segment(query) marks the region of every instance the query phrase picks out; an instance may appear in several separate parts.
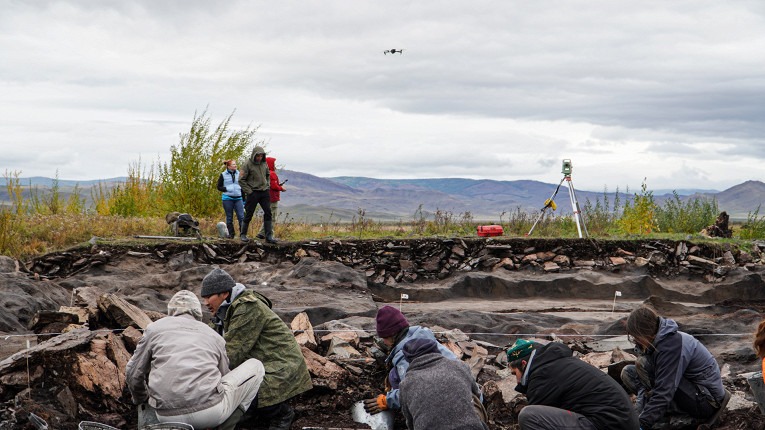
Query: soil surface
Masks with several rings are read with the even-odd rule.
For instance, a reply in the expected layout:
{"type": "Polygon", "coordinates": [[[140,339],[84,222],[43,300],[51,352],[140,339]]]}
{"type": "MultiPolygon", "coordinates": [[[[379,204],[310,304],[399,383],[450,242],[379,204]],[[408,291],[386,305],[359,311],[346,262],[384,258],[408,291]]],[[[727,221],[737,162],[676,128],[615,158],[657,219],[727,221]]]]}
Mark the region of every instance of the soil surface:
{"type": "MultiPolygon", "coordinates": [[[[91,287],[119,295],[140,309],[158,314],[165,312],[168,299],[181,288],[199,293],[202,278],[216,265],[228,271],[236,280],[270,297],[276,312],[288,323],[298,314],[305,311],[319,337],[343,324],[369,333],[358,346],[362,357],[349,361],[335,360],[352,375],[342,385],[320,382],[311,391],[293,400],[298,416],[292,428],[367,428],[353,421],[349,410],[356,401],[381,393],[384,370],[375,358],[374,315],[384,303],[400,307],[411,323],[431,327],[444,342],[455,328],[489,352],[477,378],[487,392],[498,391],[486,401],[492,429],[514,429],[522,398],[513,397],[514,378],[508,375],[497,357],[518,337],[563,341],[584,355],[613,350],[616,345],[629,353],[631,346],[624,336],[624,322],[631,309],[649,302],[661,315],[677,320],[681,329],[699,338],[718,360],[724,375],[724,384],[735,394],[717,429],[764,429],[765,425],[745,379],[759,367],[751,345],[753,331],[765,315],[765,286],[758,244],[745,251],[725,245],[659,241],[620,241],[503,239],[499,240],[449,238],[420,240],[324,241],[270,245],[255,243],[244,246],[236,241],[118,245],[101,242],[19,263],[19,269],[0,273],[0,304],[6,311],[0,317],[0,388],[1,429],[32,428],[27,414],[38,404],[61,409],[56,402],[42,399],[47,386],[29,389],[3,378],[3,367],[15,353],[48,339],[31,334],[30,325],[37,312],[74,305],[75,290],[91,287]]],[[[97,410],[77,393],[72,394],[80,402],[72,417],[59,419],[60,428],[76,428],[76,421],[96,418],[121,428],[135,428],[135,411],[125,391],[115,410],[97,410]]],[[[94,321],[89,329],[108,327],[104,321],[94,321]]],[[[327,354],[327,345],[319,345],[317,353],[327,354]]],[[[405,428],[399,416],[396,428],[405,428]]]]}

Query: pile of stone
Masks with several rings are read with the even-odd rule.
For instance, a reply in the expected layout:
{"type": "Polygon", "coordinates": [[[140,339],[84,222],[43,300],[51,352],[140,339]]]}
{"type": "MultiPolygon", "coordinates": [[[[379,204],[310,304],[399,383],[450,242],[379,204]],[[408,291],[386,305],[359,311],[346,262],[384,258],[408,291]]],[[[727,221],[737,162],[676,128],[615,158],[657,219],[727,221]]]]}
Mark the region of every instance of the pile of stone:
{"type": "Polygon", "coordinates": [[[93,245],[38,257],[21,265],[18,269],[38,277],[66,277],[106,263],[121,255],[154,259],[174,267],[193,261],[210,264],[227,264],[255,261],[277,264],[283,261],[297,262],[306,257],[327,261],[334,261],[363,272],[371,283],[387,285],[445,278],[458,272],[539,270],[550,273],[574,270],[602,270],[617,271],[629,268],[645,268],[655,275],[698,274],[713,279],[723,277],[733,268],[740,267],[753,271],[759,270],[765,263],[765,242],[754,242],[750,250],[739,249],[730,244],[706,243],[696,244],[686,241],[659,241],[655,240],[613,241],[547,239],[463,238],[439,238],[435,239],[374,240],[358,242],[334,240],[284,243],[277,245],[265,245],[255,242],[245,245],[232,241],[197,243],[169,243],[124,247],[100,244],[95,240],[93,245]]]}

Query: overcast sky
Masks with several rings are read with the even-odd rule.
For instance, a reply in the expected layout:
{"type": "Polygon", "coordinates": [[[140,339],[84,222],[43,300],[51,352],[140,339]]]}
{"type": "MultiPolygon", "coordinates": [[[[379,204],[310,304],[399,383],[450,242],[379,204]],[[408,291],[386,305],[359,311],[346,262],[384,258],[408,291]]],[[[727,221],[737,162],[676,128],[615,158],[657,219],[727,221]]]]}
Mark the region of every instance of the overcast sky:
{"type": "Polygon", "coordinates": [[[624,1],[278,1],[40,1],[0,0],[0,170],[21,171],[21,176],[46,176],[80,180],[125,176],[131,162],[169,161],[169,148],[188,129],[195,114],[207,110],[215,125],[233,112],[234,127],[260,126],[257,135],[282,167],[325,177],[343,175],[388,178],[462,177],[479,179],[561,181],[561,159],[573,160],[573,183],[581,190],[637,190],[645,177],[650,189],[704,188],[721,190],[750,179],[765,179],[765,4],[762,0],[624,1]],[[404,49],[403,54],[383,54],[387,49],[404,49]]]}

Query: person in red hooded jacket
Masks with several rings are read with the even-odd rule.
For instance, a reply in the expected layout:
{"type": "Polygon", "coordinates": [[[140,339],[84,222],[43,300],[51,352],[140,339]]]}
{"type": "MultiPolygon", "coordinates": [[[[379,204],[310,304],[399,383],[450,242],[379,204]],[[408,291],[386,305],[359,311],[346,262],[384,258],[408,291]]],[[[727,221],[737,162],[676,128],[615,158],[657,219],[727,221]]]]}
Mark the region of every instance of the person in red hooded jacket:
{"type": "MultiPolygon", "coordinates": [[[[280,200],[280,193],[286,190],[280,182],[275,169],[275,163],[276,159],[273,157],[266,157],[266,162],[269,170],[270,178],[270,206],[272,215],[273,225],[276,222],[278,213],[278,203],[280,200]]],[[[264,239],[265,237],[264,225],[256,236],[258,239],[264,239]]]]}

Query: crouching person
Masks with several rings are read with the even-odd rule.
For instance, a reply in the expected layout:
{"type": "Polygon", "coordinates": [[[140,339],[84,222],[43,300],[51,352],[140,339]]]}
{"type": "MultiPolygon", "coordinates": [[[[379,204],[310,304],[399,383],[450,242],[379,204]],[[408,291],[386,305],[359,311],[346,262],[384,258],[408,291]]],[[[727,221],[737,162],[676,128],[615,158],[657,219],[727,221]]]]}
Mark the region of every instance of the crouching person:
{"type": "Polygon", "coordinates": [[[382,340],[386,348],[391,349],[386,361],[386,367],[390,370],[385,381],[386,393],[372,398],[363,400],[365,409],[369,414],[375,414],[388,409],[397,410],[401,408],[399,396],[400,383],[404,380],[409,366],[409,361],[403,353],[403,348],[407,343],[416,339],[428,339],[436,342],[439,353],[451,360],[457,360],[456,356],[444,346],[438,343],[430,329],[419,326],[410,326],[403,314],[396,308],[389,306],[382,306],[376,316],[376,328],[377,334],[382,340]]]}
{"type": "Polygon", "coordinates": [[[202,314],[201,305],[195,294],[182,289],[172,297],[168,304],[168,316],[149,324],[126,367],[126,381],[135,404],[142,405],[146,403],[156,411],[156,417],[159,422],[183,422],[200,429],[207,428],[233,429],[238,420],[249,407],[257,394],[265,373],[263,363],[252,358],[233,371],[229,371],[229,363],[223,339],[207,325],[201,322],[202,314]]]}
{"type": "Polygon", "coordinates": [[[645,430],[649,429],[675,415],[686,414],[710,426],[717,423],[729,400],[731,395],[723,386],[719,367],[714,358],[704,345],[692,336],[679,330],[675,320],[660,317],[650,308],[642,306],[632,311],[627,320],[626,327],[628,336],[635,344],[635,349],[638,355],[635,365],[626,365],[621,374],[623,383],[633,393],[637,395],[636,407],[639,414],[640,425],[645,430]]]}
{"type": "Polygon", "coordinates": [[[407,377],[401,382],[399,394],[403,414],[409,430],[427,430],[431,429],[452,430],[489,430],[482,420],[485,416],[485,411],[477,399],[480,397],[480,391],[467,365],[459,360],[450,360],[442,355],[435,340],[420,337],[409,342],[403,348],[404,357],[410,362],[407,377]]]}
{"type": "Polygon", "coordinates": [[[260,360],[265,368],[265,376],[257,397],[241,421],[247,425],[254,420],[269,420],[269,430],[288,430],[295,417],[294,411],[287,401],[293,397],[309,390],[313,387],[308,369],[300,348],[291,330],[271,308],[270,300],[235,281],[226,271],[216,268],[206,275],[202,282],[201,294],[207,307],[213,315],[212,323],[223,337],[232,368],[237,368],[253,358],[260,360]]]}
{"type": "Polygon", "coordinates": [[[526,395],[529,404],[521,410],[518,418],[521,430],[550,430],[565,429],[600,430],[613,429],[636,430],[640,428],[637,416],[627,393],[616,381],[601,370],[573,356],[572,350],[560,342],[553,342],[543,346],[537,343],[519,339],[507,352],[509,366],[515,375],[518,384],[514,390],[526,395]]]}

